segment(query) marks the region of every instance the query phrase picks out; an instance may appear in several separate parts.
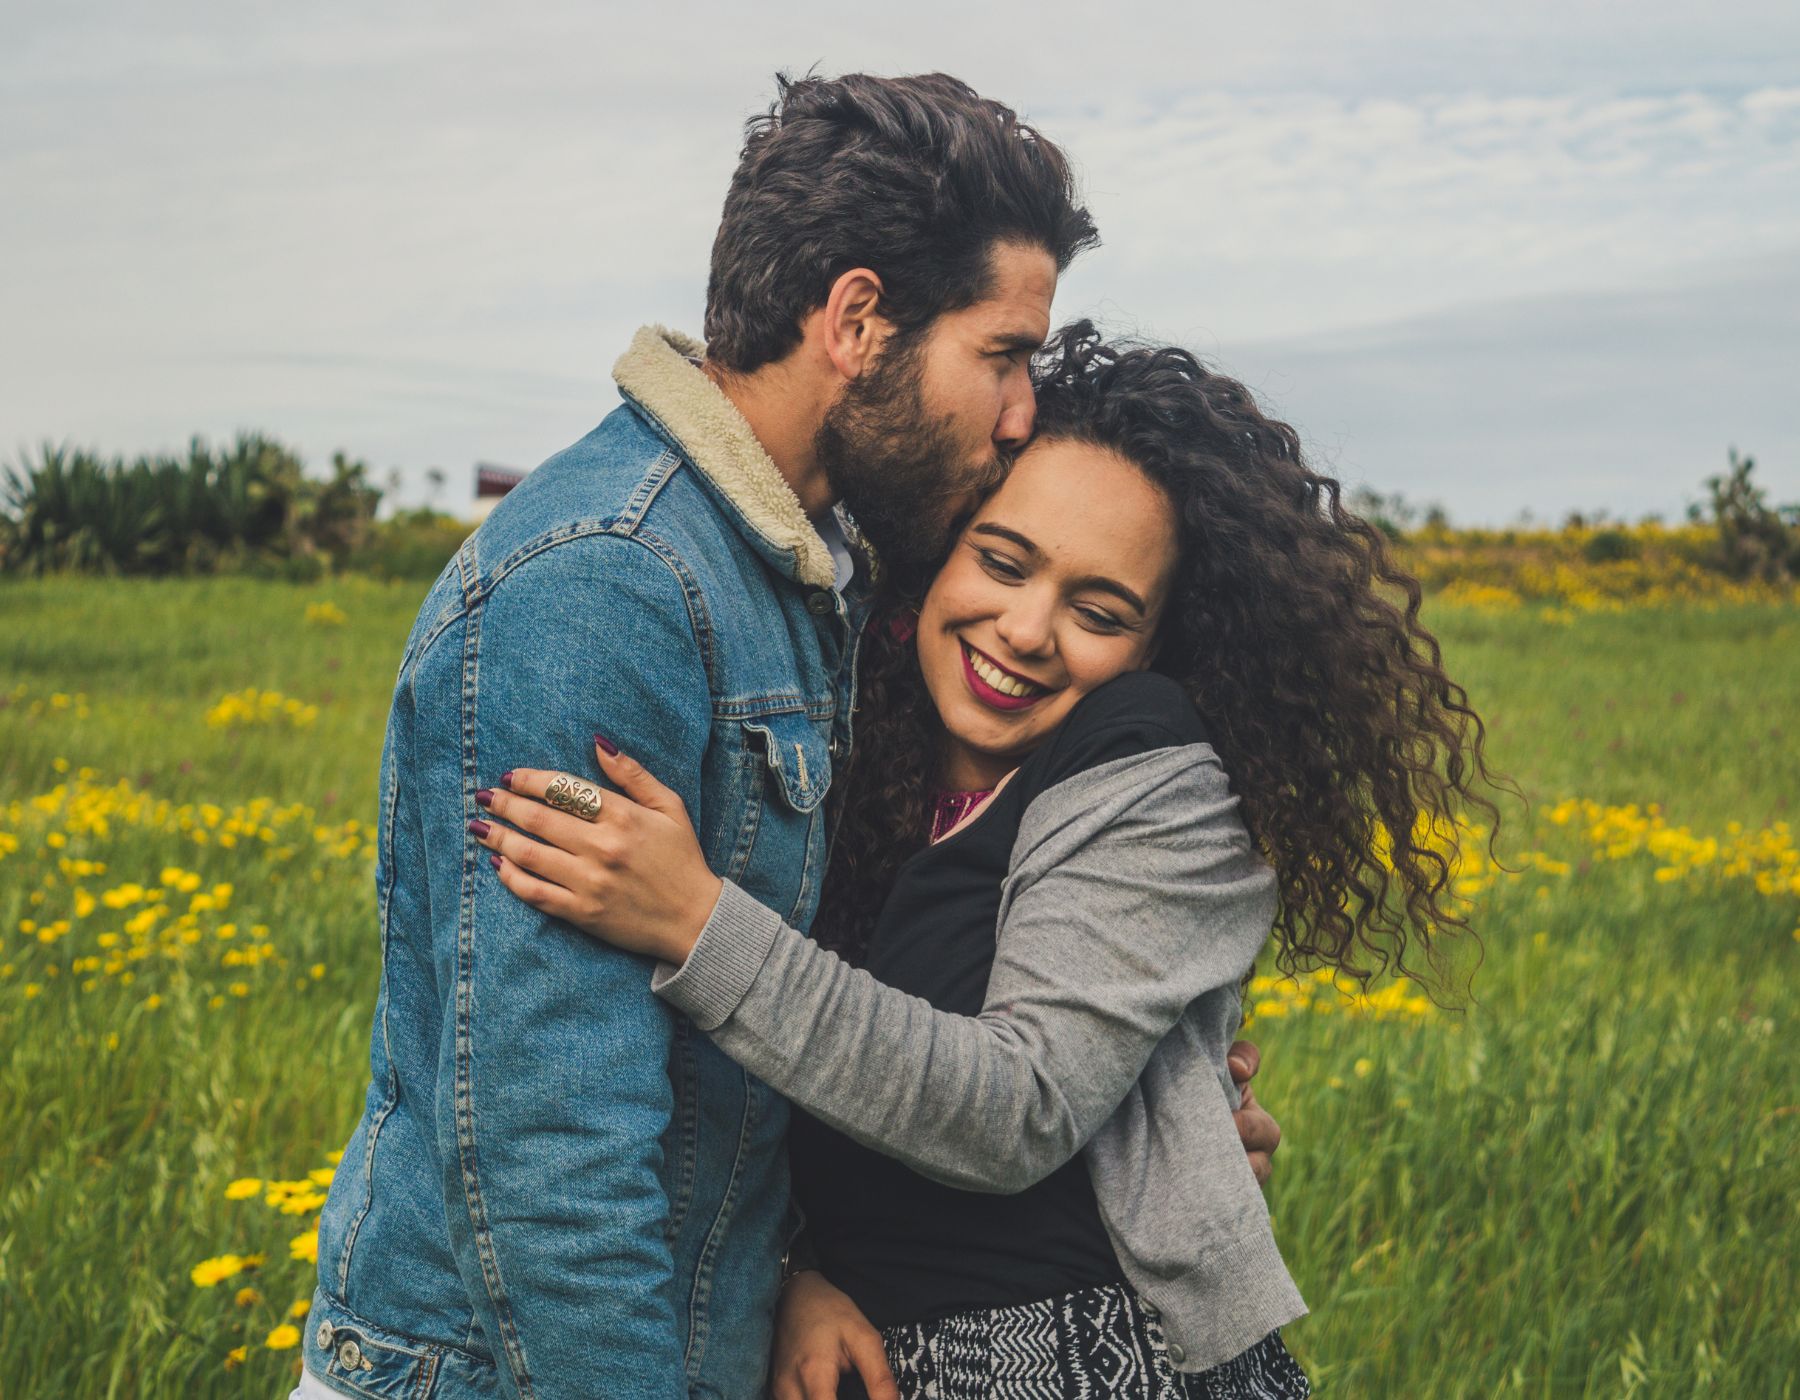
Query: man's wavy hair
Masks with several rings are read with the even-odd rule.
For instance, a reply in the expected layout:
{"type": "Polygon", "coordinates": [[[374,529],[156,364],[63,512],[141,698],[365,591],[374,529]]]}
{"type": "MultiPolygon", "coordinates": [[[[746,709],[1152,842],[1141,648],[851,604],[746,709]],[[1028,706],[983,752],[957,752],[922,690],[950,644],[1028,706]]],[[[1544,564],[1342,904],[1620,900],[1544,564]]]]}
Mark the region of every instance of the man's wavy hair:
{"type": "Polygon", "coordinates": [[[1047,250],[1061,272],[1078,252],[1099,242],[1094,225],[1077,198],[1070,165],[1061,151],[1005,107],[943,73],[889,79],[854,73],[834,79],[778,75],[778,98],[766,113],[750,120],[713,249],[704,326],[709,358],[731,372],[747,373],[783,357],[799,343],[801,319],[824,304],[837,277],[866,266],[883,279],[883,312],[902,334],[919,331],[940,314],[975,304],[990,292],[993,246],[1018,241],[1047,250]]]}
{"type": "MultiPolygon", "coordinates": [[[[1471,809],[1498,829],[1482,721],[1443,669],[1438,643],[1419,621],[1420,585],[1390,559],[1383,532],[1343,508],[1339,483],[1306,467],[1295,430],[1264,415],[1241,383],[1208,370],[1184,349],[1103,342],[1089,322],[1062,329],[1037,357],[1037,439],[1090,443],[1128,459],[1164,492],[1177,518],[1181,559],[1157,640],[1153,669],[1178,679],[1194,700],[1255,838],[1278,877],[1277,961],[1284,970],[1329,965],[1360,981],[1388,970],[1442,984],[1442,934],[1468,930],[1452,888],[1453,852],[1445,838],[1471,809]]],[[[906,619],[920,599],[891,596],[864,637],[854,752],[831,792],[836,824],[817,931],[822,943],[859,958],[898,866],[927,842],[942,730],[925,688],[906,619]]]]}

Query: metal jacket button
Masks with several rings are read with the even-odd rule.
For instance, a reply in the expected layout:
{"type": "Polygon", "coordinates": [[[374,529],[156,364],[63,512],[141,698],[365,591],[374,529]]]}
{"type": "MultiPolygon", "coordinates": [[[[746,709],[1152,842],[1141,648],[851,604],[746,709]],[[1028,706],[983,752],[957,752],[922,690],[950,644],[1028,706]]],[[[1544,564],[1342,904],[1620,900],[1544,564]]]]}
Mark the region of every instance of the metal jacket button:
{"type": "Polygon", "coordinates": [[[1185,1350],[1178,1344],[1172,1342],[1167,1345],[1167,1352],[1170,1359],[1174,1364],[1179,1365],[1186,1359],[1185,1350]]]}
{"type": "Polygon", "coordinates": [[[316,1343],[320,1350],[327,1351],[331,1349],[333,1334],[332,1327],[328,1321],[321,1321],[316,1336],[316,1343]]]}
{"type": "Polygon", "coordinates": [[[363,1356],[356,1341],[347,1339],[339,1347],[337,1353],[338,1364],[345,1370],[354,1371],[362,1368],[365,1364],[363,1356]]]}
{"type": "Polygon", "coordinates": [[[836,601],[834,595],[826,590],[816,590],[808,596],[806,606],[813,615],[821,617],[832,615],[836,610],[836,601]]]}

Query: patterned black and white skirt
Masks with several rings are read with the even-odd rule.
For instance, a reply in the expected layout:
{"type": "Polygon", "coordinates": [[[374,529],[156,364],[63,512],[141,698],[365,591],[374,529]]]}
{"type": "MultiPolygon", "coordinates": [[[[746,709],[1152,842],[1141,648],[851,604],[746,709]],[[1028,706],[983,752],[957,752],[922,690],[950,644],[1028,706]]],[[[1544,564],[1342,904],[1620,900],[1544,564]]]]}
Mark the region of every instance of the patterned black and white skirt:
{"type": "Polygon", "coordinates": [[[1307,1378],[1275,1332],[1225,1364],[1200,1373],[1180,1373],[1172,1365],[1157,1314],[1145,1307],[1131,1288],[1116,1284],[1093,1287],[1041,1302],[883,1329],[884,1348],[904,1400],[1134,1400],[1299,1400],[1312,1394],[1307,1378]]]}

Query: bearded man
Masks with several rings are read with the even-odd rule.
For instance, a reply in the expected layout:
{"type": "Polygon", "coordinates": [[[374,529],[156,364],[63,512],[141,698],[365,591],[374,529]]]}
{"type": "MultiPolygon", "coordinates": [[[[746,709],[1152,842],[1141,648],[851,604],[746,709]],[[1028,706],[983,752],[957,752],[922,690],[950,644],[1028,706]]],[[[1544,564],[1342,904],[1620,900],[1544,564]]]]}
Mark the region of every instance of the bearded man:
{"type": "Polygon", "coordinates": [[[305,1328],[302,1395],[751,1397],[762,1392],[787,1222],[786,1105],[650,992],[650,964],[557,928],[504,890],[466,827],[499,763],[593,774],[592,743],[615,742],[679,791],[715,870],[801,929],[811,922],[825,863],[824,795],[852,740],[856,653],[878,567],[917,569],[939,552],[952,517],[999,474],[1033,429],[1030,353],[1046,338],[1057,275],[1096,237],[1061,152],[1002,106],[941,75],[896,79],[792,80],[750,128],[713,251],[704,346],[658,327],[640,330],[614,371],[625,402],[582,440],[543,464],[502,502],[436,581],[405,646],[383,751],[377,884],[383,956],[365,1111],[345,1150],[320,1224],[318,1287],[305,1328]]]}

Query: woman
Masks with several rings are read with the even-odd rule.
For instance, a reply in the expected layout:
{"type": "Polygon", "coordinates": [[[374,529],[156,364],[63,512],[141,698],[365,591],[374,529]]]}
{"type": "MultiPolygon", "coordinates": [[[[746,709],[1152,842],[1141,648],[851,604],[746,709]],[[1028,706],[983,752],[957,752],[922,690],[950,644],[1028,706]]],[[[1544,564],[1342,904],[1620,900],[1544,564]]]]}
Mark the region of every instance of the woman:
{"type": "MultiPolygon", "coordinates": [[[[1273,928],[1280,963],[1332,966],[1354,977],[1436,961],[1445,934],[1461,928],[1443,856],[1430,840],[1466,801],[1485,811],[1481,727],[1417,619],[1418,587],[1388,563],[1380,535],[1340,508],[1336,484],[1305,468],[1293,430],[1262,417],[1246,392],[1177,349],[1112,349],[1083,324],[1062,333],[1041,363],[1037,438],[964,528],[917,609],[868,638],[859,729],[814,942],[708,871],[678,800],[603,744],[601,768],[616,785],[592,825],[540,804],[557,774],[512,772],[492,811],[523,831],[481,824],[506,887],[542,910],[663,963],[652,984],[746,1066],[803,1108],[791,1136],[796,1193],[822,1273],[876,1327],[903,1394],[1303,1395],[1307,1386],[1277,1330],[1303,1312],[1229,1118],[1236,1097],[1223,1058],[1238,1020],[1237,988],[1273,928]]],[[[774,1378],[777,1396],[822,1393],[800,1377],[822,1348],[847,1357],[864,1323],[804,1272],[785,1294],[774,1378]]]]}

